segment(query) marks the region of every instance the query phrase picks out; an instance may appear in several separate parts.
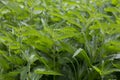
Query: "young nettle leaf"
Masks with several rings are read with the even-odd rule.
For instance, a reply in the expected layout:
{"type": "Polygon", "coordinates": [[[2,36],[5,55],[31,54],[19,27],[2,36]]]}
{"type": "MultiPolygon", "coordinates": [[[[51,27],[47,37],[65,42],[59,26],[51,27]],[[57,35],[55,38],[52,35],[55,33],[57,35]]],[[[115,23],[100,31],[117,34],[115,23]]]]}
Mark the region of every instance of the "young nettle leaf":
{"type": "Polygon", "coordinates": [[[108,75],[114,72],[120,72],[120,69],[112,68],[108,69],[104,69],[102,70],[95,66],[92,67],[102,76],[108,75]]]}
{"type": "Polygon", "coordinates": [[[69,17],[66,15],[62,15],[54,13],[51,12],[51,15],[56,16],[64,20],[67,20],[69,23],[74,25],[78,27],[79,28],[81,28],[81,26],[78,22],[74,22],[76,21],[72,19],[74,18],[69,17]]]}
{"type": "Polygon", "coordinates": [[[102,71],[97,67],[96,66],[92,66],[94,70],[95,69],[100,75],[102,75],[102,71]]]}
{"type": "Polygon", "coordinates": [[[46,67],[47,68],[49,69],[50,66],[48,64],[48,59],[47,61],[44,57],[40,57],[39,59],[46,67]]]}
{"type": "Polygon", "coordinates": [[[43,76],[42,75],[34,73],[31,73],[30,78],[32,80],[41,80],[39,79],[43,76]]]}
{"type": "Polygon", "coordinates": [[[35,72],[36,74],[40,74],[51,75],[63,75],[60,73],[55,71],[49,70],[43,69],[45,68],[39,68],[41,69],[36,69],[35,72]]]}
{"type": "Polygon", "coordinates": [[[13,71],[8,73],[2,74],[0,74],[0,79],[5,80],[9,80],[7,79],[12,80],[18,79],[16,78],[19,73],[18,71],[13,71]]]}
{"type": "Polygon", "coordinates": [[[0,57],[0,61],[1,61],[0,65],[1,69],[5,70],[3,71],[10,69],[10,66],[7,60],[2,57],[0,57]]]}
{"type": "Polygon", "coordinates": [[[17,2],[24,2],[24,0],[17,0],[17,2]]]}
{"type": "Polygon", "coordinates": [[[113,68],[112,70],[112,68],[109,70],[104,70],[103,74],[101,75],[108,75],[114,72],[120,72],[120,69],[113,68]]]}
{"type": "Polygon", "coordinates": [[[118,60],[117,64],[116,62],[114,63],[113,61],[113,66],[120,70],[120,65],[118,60]]]}
{"type": "Polygon", "coordinates": [[[119,2],[119,0],[112,0],[112,3],[113,5],[117,5],[119,2]]]}
{"type": "Polygon", "coordinates": [[[116,20],[117,24],[120,24],[120,18],[117,18],[116,20]]]}
{"type": "Polygon", "coordinates": [[[107,12],[118,12],[118,9],[114,7],[110,7],[103,9],[107,12]]]}
{"type": "Polygon", "coordinates": [[[76,51],[73,56],[74,57],[75,57],[80,53],[82,53],[80,52],[84,50],[80,48],[77,50],[76,51]]]}
{"type": "Polygon", "coordinates": [[[91,62],[90,59],[87,54],[83,49],[79,48],[78,51],[77,49],[73,56],[74,57],[76,57],[78,54],[78,57],[83,58],[87,64],[87,65],[91,66],[91,62]]]}
{"type": "Polygon", "coordinates": [[[57,32],[58,36],[55,37],[57,38],[55,39],[60,40],[68,38],[71,38],[75,36],[76,34],[77,36],[77,32],[78,33],[76,29],[72,27],[67,27],[60,29],[54,31],[56,32],[55,35],[57,32]]]}
{"type": "Polygon", "coordinates": [[[37,55],[35,55],[34,53],[29,56],[29,60],[28,60],[30,64],[33,64],[37,59],[38,61],[37,55]]]}
{"type": "Polygon", "coordinates": [[[109,42],[105,44],[105,48],[109,51],[118,52],[120,51],[120,42],[118,41],[109,41],[109,42]]]}
{"type": "Polygon", "coordinates": [[[28,65],[27,67],[23,67],[21,70],[20,77],[21,80],[25,80],[28,79],[28,74],[29,70],[28,65]]]}
{"type": "Polygon", "coordinates": [[[7,8],[13,12],[17,12],[15,13],[18,14],[22,13],[22,9],[20,7],[18,3],[14,2],[10,1],[12,2],[9,1],[8,3],[4,4],[7,8]]]}
{"type": "Polygon", "coordinates": [[[61,42],[60,43],[59,47],[60,45],[62,49],[64,52],[64,50],[72,54],[74,53],[74,49],[73,48],[69,43],[61,42]]]}

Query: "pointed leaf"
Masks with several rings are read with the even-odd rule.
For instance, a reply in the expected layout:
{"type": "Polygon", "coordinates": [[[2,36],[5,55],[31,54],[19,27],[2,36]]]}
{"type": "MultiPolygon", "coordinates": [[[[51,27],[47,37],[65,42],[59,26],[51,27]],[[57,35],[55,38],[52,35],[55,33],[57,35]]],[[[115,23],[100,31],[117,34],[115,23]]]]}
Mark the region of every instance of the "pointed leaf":
{"type": "Polygon", "coordinates": [[[36,74],[40,74],[51,75],[62,75],[62,74],[55,71],[50,70],[46,70],[42,68],[40,69],[36,69],[35,72],[36,74]]]}

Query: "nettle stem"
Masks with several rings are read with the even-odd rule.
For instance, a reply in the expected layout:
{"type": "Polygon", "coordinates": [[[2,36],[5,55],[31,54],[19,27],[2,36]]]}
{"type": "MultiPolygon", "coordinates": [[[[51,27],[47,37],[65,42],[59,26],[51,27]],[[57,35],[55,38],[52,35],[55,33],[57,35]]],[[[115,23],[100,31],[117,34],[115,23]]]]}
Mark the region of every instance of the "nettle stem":
{"type": "MultiPolygon", "coordinates": [[[[56,63],[55,59],[56,57],[55,48],[54,46],[52,51],[53,53],[53,66],[54,64],[53,68],[54,66],[54,72],[56,69],[56,63]]],[[[53,80],[55,80],[55,75],[53,75],[53,80]]]]}
{"type": "Polygon", "coordinates": [[[104,80],[104,76],[101,76],[101,80],[104,80]]]}

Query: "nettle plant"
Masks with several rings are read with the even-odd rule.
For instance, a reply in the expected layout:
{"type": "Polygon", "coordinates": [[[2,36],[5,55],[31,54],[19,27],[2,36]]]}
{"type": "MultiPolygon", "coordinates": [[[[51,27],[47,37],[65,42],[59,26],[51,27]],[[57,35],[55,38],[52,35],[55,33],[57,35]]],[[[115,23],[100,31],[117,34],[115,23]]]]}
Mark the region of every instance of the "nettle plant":
{"type": "Polygon", "coordinates": [[[120,0],[0,0],[0,80],[108,80],[115,79],[115,80],[119,79],[120,75],[120,63],[119,65],[120,59],[120,0]]]}

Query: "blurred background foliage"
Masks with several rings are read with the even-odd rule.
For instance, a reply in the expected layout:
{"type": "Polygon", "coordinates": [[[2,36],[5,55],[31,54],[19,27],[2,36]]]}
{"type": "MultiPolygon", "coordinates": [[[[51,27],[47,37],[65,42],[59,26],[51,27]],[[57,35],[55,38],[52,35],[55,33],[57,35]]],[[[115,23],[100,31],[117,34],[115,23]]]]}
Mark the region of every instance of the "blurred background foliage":
{"type": "Polygon", "coordinates": [[[0,0],[0,80],[114,80],[119,80],[120,74],[120,16],[120,0],[0,0]]]}

